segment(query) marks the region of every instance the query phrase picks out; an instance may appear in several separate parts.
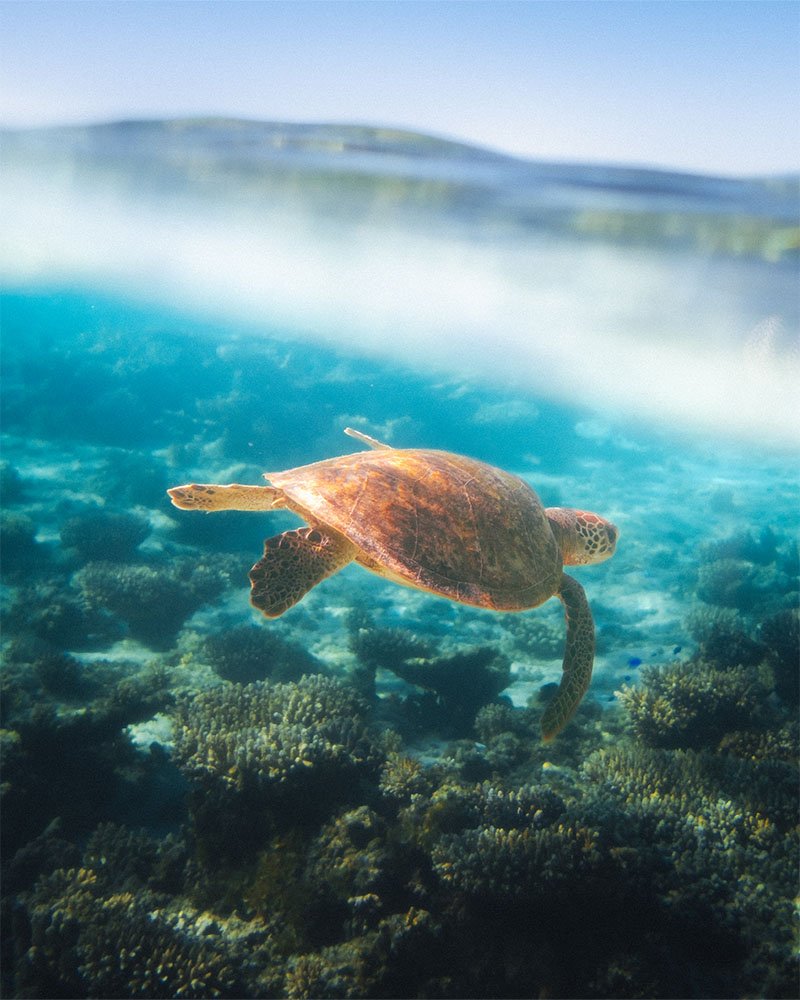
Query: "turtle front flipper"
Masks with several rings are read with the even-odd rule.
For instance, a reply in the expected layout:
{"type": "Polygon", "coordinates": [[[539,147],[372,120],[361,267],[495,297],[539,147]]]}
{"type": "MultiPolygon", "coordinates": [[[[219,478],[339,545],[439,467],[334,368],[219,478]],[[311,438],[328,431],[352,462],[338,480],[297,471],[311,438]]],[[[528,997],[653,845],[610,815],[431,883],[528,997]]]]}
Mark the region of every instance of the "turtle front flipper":
{"type": "Polygon", "coordinates": [[[213,484],[191,484],[172,488],[167,490],[173,505],[181,509],[211,511],[228,510],[248,511],[280,509],[286,506],[285,496],[282,490],[269,486],[257,486],[234,484],[225,485],[213,484]]]}
{"type": "Polygon", "coordinates": [[[285,532],[266,540],[264,544],[264,555],[252,568],[249,574],[251,585],[250,603],[270,619],[278,617],[295,604],[312,588],[353,560],[357,551],[356,547],[340,534],[314,527],[304,527],[285,532]]]}
{"type": "Polygon", "coordinates": [[[555,696],[546,709],[541,722],[544,741],[549,741],[561,731],[574,714],[590,682],[595,650],[595,632],[593,620],[583,587],[575,580],[566,574],[562,574],[560,590],[557,595],[564,605],[567,627],[567,635],[561,683],[555,696]]]}

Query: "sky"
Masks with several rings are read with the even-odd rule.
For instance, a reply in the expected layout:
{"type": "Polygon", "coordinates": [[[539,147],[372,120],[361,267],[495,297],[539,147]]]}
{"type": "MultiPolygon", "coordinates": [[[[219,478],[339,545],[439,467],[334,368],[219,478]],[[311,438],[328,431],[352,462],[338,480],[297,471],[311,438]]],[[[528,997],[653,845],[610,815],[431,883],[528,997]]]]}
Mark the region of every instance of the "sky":
{"type": "Polygon", "coordinates": [[[0,4],[0,126],[20,127],[136,118],[220,115],[279,121],[354,123],[409,128],[535,159],[641,165],[738,176],[796,171],[800,162],[800,4],[791,0],[600,2],[593,0],[419,2],[415,0],[288,2],[93,0],[4,0],[0,4]]]}

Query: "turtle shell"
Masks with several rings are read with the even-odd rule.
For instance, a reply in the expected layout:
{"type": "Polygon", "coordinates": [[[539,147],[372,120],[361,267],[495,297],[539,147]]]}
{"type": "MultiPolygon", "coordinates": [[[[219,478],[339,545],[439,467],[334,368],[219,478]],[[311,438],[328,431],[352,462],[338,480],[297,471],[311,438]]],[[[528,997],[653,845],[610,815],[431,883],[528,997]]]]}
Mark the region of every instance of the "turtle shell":
{"type": "Polygon", "coordinates": [[[359,550],[356,560],[367,568],[397,582],[468,604],[500,610],[519,610],[537,606],[557,592],[562,572],[562,558],[539,497],[522,479],[474,459],[436,450],[388,448],[343,456],[269,475],[267,479],[286,494],[287,506],[313,525],[327,526],[347,537],[359,550]]]}

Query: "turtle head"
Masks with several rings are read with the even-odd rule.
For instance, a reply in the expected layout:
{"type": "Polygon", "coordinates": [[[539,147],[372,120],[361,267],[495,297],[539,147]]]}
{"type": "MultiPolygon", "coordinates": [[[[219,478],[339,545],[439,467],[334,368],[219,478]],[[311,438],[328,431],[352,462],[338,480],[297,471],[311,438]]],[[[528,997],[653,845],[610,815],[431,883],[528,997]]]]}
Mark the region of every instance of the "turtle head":
{"type": "Polygon", "coordinates": [[[595,513],[567,508],[554,507],[546,509],[545,513],[561,550],[564,565],[582,565],[602,562],[614,554],[619,531],[613,523],[595,513]]]}

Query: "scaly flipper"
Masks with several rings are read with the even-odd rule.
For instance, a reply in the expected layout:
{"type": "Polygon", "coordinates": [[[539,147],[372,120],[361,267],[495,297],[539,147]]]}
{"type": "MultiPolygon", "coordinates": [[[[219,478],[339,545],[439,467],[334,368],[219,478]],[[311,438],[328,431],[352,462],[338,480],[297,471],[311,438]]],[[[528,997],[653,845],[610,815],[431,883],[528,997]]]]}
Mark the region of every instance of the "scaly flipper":
{"type": "Polygon", "coordinates": [[[286,503],[283,491],[274,487],[233,484],[226,485],[208,484],[191,484],[167,490],[174,507],[190,510],[202,510],[208,512],[223,510],[260,511],[284,508],[286,503]]]}
{"type": "Polygon", "coordinates": [[[562,574],[560,590],[557,595],[564,605],[567,627],[567,635],[561,683],[555,696],[546,709],[541,722],[544,741],[549,741],[561,731],[573,715],[590,683],[595,649],[595,631],[591,612],[582,586],[570,576],[562,574]]]}
{"type": "Polygon", "coordinates": [[[278,617],[295,604],[312,588],[353,560],[357,551],[356,547],[341,535],[314,527],[304,527],[285,532],[266,540],[264,544],[264,556],[252,568],[249,575],[251,583],[250,603],[270,619],[278,617]]]}

